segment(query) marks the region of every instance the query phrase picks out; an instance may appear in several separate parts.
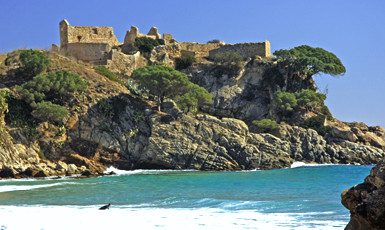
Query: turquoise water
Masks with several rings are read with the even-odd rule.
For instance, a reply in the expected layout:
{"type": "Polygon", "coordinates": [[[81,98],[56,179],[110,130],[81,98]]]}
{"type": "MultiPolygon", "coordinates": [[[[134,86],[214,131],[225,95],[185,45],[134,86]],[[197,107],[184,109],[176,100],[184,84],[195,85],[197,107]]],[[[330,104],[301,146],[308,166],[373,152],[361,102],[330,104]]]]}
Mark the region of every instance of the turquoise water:
{"type": "Polygon", "coordinates": [[[36,180],[18,180],[0,181],[0,229],[131,229],[135,227],[146,229],[160,228],[165,229],[306,229],[343,229],[349,220],[349,211],[342,206],[340,195],[342,191],[362,182],[373,166],[325,165],[313,165],[286,169],[262,171],[218,172],[142,170],[134,171],[117,171],[117,175],[104,177],[81,179],[72,178],[36,180]],[[98,207],[108,203],[113,204],[109,210],[99,212],[98,207]]]}

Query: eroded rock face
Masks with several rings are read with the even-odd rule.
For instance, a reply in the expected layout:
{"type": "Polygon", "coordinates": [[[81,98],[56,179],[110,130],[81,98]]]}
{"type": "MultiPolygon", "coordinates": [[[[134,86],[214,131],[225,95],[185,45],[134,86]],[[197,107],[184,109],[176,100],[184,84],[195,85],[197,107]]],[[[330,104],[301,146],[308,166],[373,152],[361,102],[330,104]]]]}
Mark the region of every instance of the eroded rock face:
{"type": "Polygon", "coordinates": [[[118,119],[112,120],[105,118],[96,105],[90,108],[87,116],[83,116],[78,122],[80,125],[70,131],[71,140],[75,141],[73,146],[79,146],[79,142],[85,145],[82,149],[71,148],[85,157],[96,159],[98,154],[103,155],[110,151],[110,160],[113,154],[117,154],[117,160],[109,163],[121,168],[120,162],[125,161],[126,169],[134,169],[138,168],[218,170],[271,169],[289,167],[295,161],[326,163],[358,163],[365,164],[378,162],[384,155],[383,150],[343,140],[338,144],[334,143],[329,144],[315,130],[282,124],[278,134],[262,134],[250,133],[248,126],[243,121],[233,118],[218,118],[208,115],[189,116],[181,112],[173,102],[166,102],[163,106],[163,112],[159,113],[143,104],[143,108],[134,104],[135,99],[122,97],[130,103],[120,112],[118,119]],[[89,151],[81,150],[88,147],[89,151]]]}
{"type": "Polygon", "coordinates": [[[345,229],[348,230],[381,230],[385,229],[385,159],[377,164],[371,171],[369,176],[367,176],[362,184],[356,185],[348,190],[345,190],[341,195],[343,205],[350,210],[351,216],[350,222],[348,224],[345,229]]]}
{"type": "Polygon", "coordinates": [[[265,118],[270,113],[267,105],[271,102],[264,99],[269,97],[265,91],[259,90],[257,86],[262,78],[265,68],[256,62],[254,63],[250,62],[235,76],[224,75],[218,78],[214,76],[213,70],[214,66],[212,64],[204,63],[199,63],[198,66],[185,70],[185,72],[191,81],[205,88],[212,95],[213,101],[212,105],[203,106],[201,109],[206,112],[216,116],[231,117],[243,120],[260,120],[265,118]]]}

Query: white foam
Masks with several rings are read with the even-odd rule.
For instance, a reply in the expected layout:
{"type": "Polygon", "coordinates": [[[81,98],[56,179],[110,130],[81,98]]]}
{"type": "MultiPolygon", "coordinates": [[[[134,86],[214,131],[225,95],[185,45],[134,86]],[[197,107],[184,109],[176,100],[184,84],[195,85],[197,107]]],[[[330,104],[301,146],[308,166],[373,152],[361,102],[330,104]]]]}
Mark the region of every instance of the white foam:
{"type": "Polygon", "coordinates": [[[110,167],[106,169],[105,174],[110,174],[108,173],[115,172],[118,176],[122,175],[139,174],[157,174],[173,172],[180,172],[195,171],[199,171],[197,170],[146,170],[142,169],[132,170],[120,170],[112,166],[110,166],[110,167]]]}
{"type": "Polygon", "coordinates": [[[59,183],[46,184],[34,185],[4,185],[0,186],[0,193],[3,192],[16,191],[29,190],[42,188],[56,186],[66,184],[79,184],[81,183],[71,182],[61,182],[59,183]]]}
{"type": "Polygon", "coordinates": [[[305,167],[317,167],[330,166],[334,165],[332,166],[340,166],[344,164],[335,164],[329,163],[331,164],[307,164],[303,162],[294,162],[291,166],[290,168],[305,167]]]}
{"type": "Polygon", "coordinates": [[[62,230],[63,229],[120,229],[152,229],[156,228],[169,229],[267,229],[271,230],[274,229],[341,229],[347,224],[342,221],[330,221],[316,220],[315,216],[325,213],[281,213],[263,214],[254,210],[240,211],[228,211],[221,209],[206,208],[194,209],[170,209],[148,208],[129,208],[122,206],[111,206],[110,210],[99,211],[97,206],[45,206],[41,207],[37,206],[0,206],[0,228],[11,230],[28,229],[62,230]],[[21,216],[24,221],[19,221],[21,216]]]}

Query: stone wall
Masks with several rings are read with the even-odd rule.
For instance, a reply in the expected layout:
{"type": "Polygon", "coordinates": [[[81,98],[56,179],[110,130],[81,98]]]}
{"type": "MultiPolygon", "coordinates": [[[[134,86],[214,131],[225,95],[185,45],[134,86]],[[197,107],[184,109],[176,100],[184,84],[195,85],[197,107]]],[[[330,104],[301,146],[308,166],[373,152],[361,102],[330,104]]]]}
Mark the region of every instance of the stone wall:
{"type": "Polygon", "coordinates": [[[109,44],[101,43],[70,43],[66,45],[64,50],[61,50],[61,52],[66,52],[70,54],[77,59],[80,60],[94,64],[100,65],[104,65],[107,64],[107,60],[109,56],[109,52],[111,51],[111,47],[109,44]]]}
{"type": "Polygon", "coordinates": [[[268,41],[264,41],[266,42],[254,43],[243,43],[231,44],[221,45],[219,48],[210,50],[209,53],[209,58],[213,58],[215,54],[220,53],[224,53],[229,52],[236,53],[242,56],[243,58],[259,56],[263,57],[267,57],[271,56],[270,46],[270,42],[268,41]]]}
{"type": "Polygon", "coordinates": [[[112,49],[111,54],[111,60],[107,60],[107,66],[110,71],[116,74],[118,74],[122,77],[126,77],[130,75],[135,69],[140,68],[147,65],[145,61],[141,56],[139,51],[132,55],[128,55],[123,53],[116,49],[112,49]]]}
{"type": "Polygon", "coordinates": [[[119,45],[118,41],[116,37],[113,32],[113,27],[101,27],[79,26],[71,26],[66,19],[59,23],[60,31],[60,38],[62,47],[72,43],[105,43],[110,45],[111,47],[119,45]]]}
{"type": "Polygon", "coordinates": [[[195,57],[205,57],[209,56],[209,51],[211,50],[218,49],[221,45],[218,43],[210,43],[204,44],[206,43],[187,42],[184,42],[180,43],[181,50],[190,51],[188,52],[193,52],[194,55],[195,53],[195,57]]]}

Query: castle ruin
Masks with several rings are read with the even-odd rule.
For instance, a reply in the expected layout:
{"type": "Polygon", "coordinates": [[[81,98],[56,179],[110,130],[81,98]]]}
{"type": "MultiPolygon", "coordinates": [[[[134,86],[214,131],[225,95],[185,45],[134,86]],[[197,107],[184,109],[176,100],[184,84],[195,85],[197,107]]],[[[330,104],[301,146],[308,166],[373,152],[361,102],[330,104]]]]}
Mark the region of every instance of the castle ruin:
{"type": "Polygon", "coordinates": [[[175,59],[186,53],[194,55],[196,57],[213,59],[216,53],[225,52],[233,52],[239,54],[244,58],[260,56],[262,58],[271,56],[270,45],[269,41],[254,43],[248,43],[226,44],[224,42],[218,43],[209,43],[205,44],[192,42],[184,42],[178,43],[171,34],[165,33],[162,38],[156,27],[152,27],[147,34],[140,34],[138,28],[134,26],[127,32],[123,43],[119,43],[113,32],[113,27],[107,27],[77,26],[71,26],[65,18],[59,23],[60,35],[60,47],[54,44],[52,45],[53,51],[63,54],[68,54],[79,60],[96,65],[105,65],[113,72],[126,75],[130,75],[132,71],[148,64],[148,62],[154,63],[167,60],[168,64],[172,64],[175,59]],[[146,55],[148,60],[147,61],[134,45],[136,37],[149,37],[158,41],[160,46],[156,47],[150,55],[146,55]]]}

